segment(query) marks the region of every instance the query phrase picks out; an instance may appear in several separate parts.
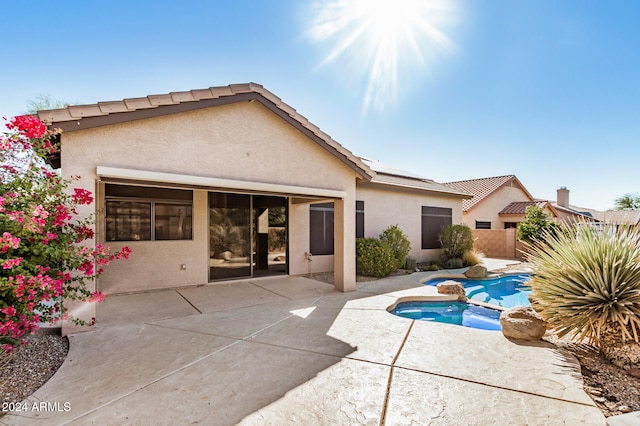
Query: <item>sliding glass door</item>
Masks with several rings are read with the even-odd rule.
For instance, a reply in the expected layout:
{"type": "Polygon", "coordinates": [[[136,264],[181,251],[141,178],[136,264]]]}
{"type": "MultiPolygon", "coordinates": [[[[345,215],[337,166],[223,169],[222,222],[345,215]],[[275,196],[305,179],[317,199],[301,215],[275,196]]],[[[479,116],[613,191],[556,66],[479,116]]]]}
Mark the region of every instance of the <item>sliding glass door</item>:
{"type": "Polygon", "coordinates": [[[216,193],[212,192],[209,195],[209,219],[210,229],[209,233],[210,281],[234,278],[268,275],[287,272],[287,260],[286,225],[287,221],[286,198],[245,194],[216,193]]]}

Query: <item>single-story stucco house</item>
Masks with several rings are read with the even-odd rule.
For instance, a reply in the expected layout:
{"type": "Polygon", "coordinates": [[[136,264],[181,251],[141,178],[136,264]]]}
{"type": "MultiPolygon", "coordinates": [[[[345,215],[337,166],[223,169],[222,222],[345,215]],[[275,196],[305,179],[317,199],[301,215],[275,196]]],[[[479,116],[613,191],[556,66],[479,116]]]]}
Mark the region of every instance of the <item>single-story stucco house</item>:
{"type": "Polygon", "coordinates": [[[535,199],[515,175],[506,175],[443,183],[445,185],[462,192],[473,194],[472,198],[464,200],[462,204],[463,212],[463,222],[473,229],[504,229],[517,228],[518,223],[523,222],[526,207],[534,205],[539,207],[552,217],[557,217],[557,212],[550,202],[535,199]]]}
{"type": "MultiPolygon", "coordinates": [[[[95,244],[101,243],[116,249],[129,245],[134,253],[129,260],[110,264],[95,285],[98,290],[110,294],[197,285],[224,280],[280,274],[296,275],[333,270],[337,291],[355,290],[355,240],[357,236],[376,236],[389,225],[398,224],[411,240],[411,256],[422,262],[439,254],[437,235],[443,225],[462,222],[462,201],[471,195],[424,178],[357,157],[260,84],[248,83],[98,103],[37,112],[40,118],[53,127],[62,129],[59,163],[63,177],[81,176],[74,184],[96,192],[95,203],[78,211],[83,216],[96,214],[95,244]]],[[[93,306],[82,305],[73,308],[71,313],[85,319],[95,315],[93,306]]]]}

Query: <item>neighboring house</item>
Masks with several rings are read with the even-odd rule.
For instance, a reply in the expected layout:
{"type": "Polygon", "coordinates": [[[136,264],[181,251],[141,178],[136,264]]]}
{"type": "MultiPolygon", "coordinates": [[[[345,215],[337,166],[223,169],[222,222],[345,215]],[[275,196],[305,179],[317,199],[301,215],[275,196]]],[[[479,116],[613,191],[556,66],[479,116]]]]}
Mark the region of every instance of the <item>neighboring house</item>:
{"type": "Polygon", "coordinates": [[[462,192],[471,193],[473,197],[462,202],[463,214],[463,222],[473,230],[475,239],[474,249],[481,252],[490,257],[521,258],[523,248],[517,240],[517,226],[524,221],[526,209],[531,206],[537,206],[553,218],[558,217],[558,212],[550,202],[535,199],[518,179],[513,175],[500,176],[444,183],[445,185],[462,192]]]}
{"type": "Polygon", "coordinates": [[[556,202],[552,202],[552,204],[555,209],[559,221],[570,222],[575,222],[581,220],[597,220],[597,218],[592,214],[593,210],[581,207],[578,207],[570,204],[570,191],[565,187],[560,187],[557,191],[557,197],[556,202]]]}
{"type": "Polygon", "coordinates": [[[617,225],[636,226],[640,226],[640,210],[605,211],[598,211],[592,210],[588,212],[594,219],[601,223],[617,225]]]}
{"type": "Polygon", "coordinates": [[[557,190],[557,201],[553,204],[558,214],[558,218],[565,221],[574,222],[580,220],[593,221],[605,224],[636,226],[640,225],[640,210],[614,211],[601,211],[583,207],[580,207],[570,204],[570,192],[566,187],[562,187],[557,190]]]}
{"type": "MultiPolygon", "coordinates": [[[[96,192],[96,204],[78,209],[81,216],[97,215],[95,244],[106,244],[117,250],[127,244],[134,252],[129,260],[108,265],[96,288],[108,294],[204,284],[212,281],[270,275],[334,271],[336,290],[347,291],[355,289],[355,235],[376,236],[389,225],[398,224],[410,237],[413,255],[419,262],[437,255],[437,234],[443,225],[462,221],[462,200],[470,196],[461,191],[405,172],[395,172],[355,156],[288,105],[260,85],[251,83],[74,106],[37,113],[50,126],[62,129],[60,157],[56,159],[65,177],[81,176],[74,184],[96,192]]],[[[71,313],[85,320],[95,315],[93,305],[72,306],[71,313]]]]}
{"type": "Polygon", "coordinates": [[[536,200],[514,175],[501,176],[484,178],[444,183],[445,185],[462,192],[474,195],[471,199],[463,200],[462,204],[463,214],[463,222],[473,229],[504,229],[517,228],[518,223],[523,221],[526,208],[535,204],[553,217],[557,217],[557,212],[550,202],[536,200]]]}

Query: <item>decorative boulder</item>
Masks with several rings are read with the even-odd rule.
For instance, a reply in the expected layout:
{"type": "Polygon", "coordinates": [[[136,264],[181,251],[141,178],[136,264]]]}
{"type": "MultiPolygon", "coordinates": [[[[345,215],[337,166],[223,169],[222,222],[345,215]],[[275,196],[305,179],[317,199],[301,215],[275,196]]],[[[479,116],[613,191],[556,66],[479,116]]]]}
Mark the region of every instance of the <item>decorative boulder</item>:
{"type": "Polygon", "coordinates": [[[437,290],[439,294],[448,294],[457,295],[459,300],[466,301],[466,294],[463,285],[458,282],[452,280],[448,280],[441,283],[437,284],[437,290]]]}
{"type": "Polygon", "coordinates": [[[540,340],[545,334],[547,327],[547,323],[543,317],[530,307],[523,307],[521,306],[508,309],[502,312],[500,316],[500,322],[502,329],[503,335],[508,338],[516,340],[535,341],[540,340]]]}
{"type": "Polygon", "coordinates": [[[464,274],[467,278],[486,278],[487,276],[487,268],[483,266],[479,265],[474,265],[469,268],[464,274]]]}

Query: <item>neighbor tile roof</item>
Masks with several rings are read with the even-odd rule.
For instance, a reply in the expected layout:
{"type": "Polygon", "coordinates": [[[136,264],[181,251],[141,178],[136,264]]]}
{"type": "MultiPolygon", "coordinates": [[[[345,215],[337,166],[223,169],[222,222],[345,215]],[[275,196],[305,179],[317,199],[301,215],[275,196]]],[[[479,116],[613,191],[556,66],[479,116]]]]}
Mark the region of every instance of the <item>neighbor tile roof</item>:
{"type": "Polygon", "coordinates": [[[600,222],[609,223],[620,225],[640,225],[640,211],[634,210],[630,211],[590,211],[591,215],[600,222]]]}
{"type": "Polygon", "coordinates": [[[368,181],[376,174],[356,156],[279,98],[259,84],[253,83],[239,84],[163,94],[83,105],[74,105],[59,109],[37,111],[39,118],[45,122],[66,132],[75,131],[119,122],[128,121],[189,110],[214,106],[227,103],[256,100],[266,106],[299,129],[321,143],[322,146],[356,171],[359,175],[368,181]]]}
{"type": "Polygon", "coordinates": [[[513,202],[508,205],[504,208],[497,214],[502,215],[523,215],[526,213],[526,209],[531,206],[536,206],[541,209],[548,208],[557,215],[554,208],[550,202],[546,201],[525,201],[523,202],[513,202]]]}
{"type": "Polygon", "coordinates": [[[563,212],[579,216],[583,216],[590,219],[594,218],[590,209],[570,205],[566,207],[560,205],[555,202],[550,202],[556,210],[564,211],[563,212]]]}
{"type": "Polygon", "coordinates": [[[462,192],[468,193],[473,195],[472,199],[463,200],[462,205],[463,212],[467,212],[499,189],[514,182],[533,200],[533,198],[516,177],[515,175],[506,175],[502,176],[483,178],[451,182],[443,183],[445,185],[462,192]]]}

